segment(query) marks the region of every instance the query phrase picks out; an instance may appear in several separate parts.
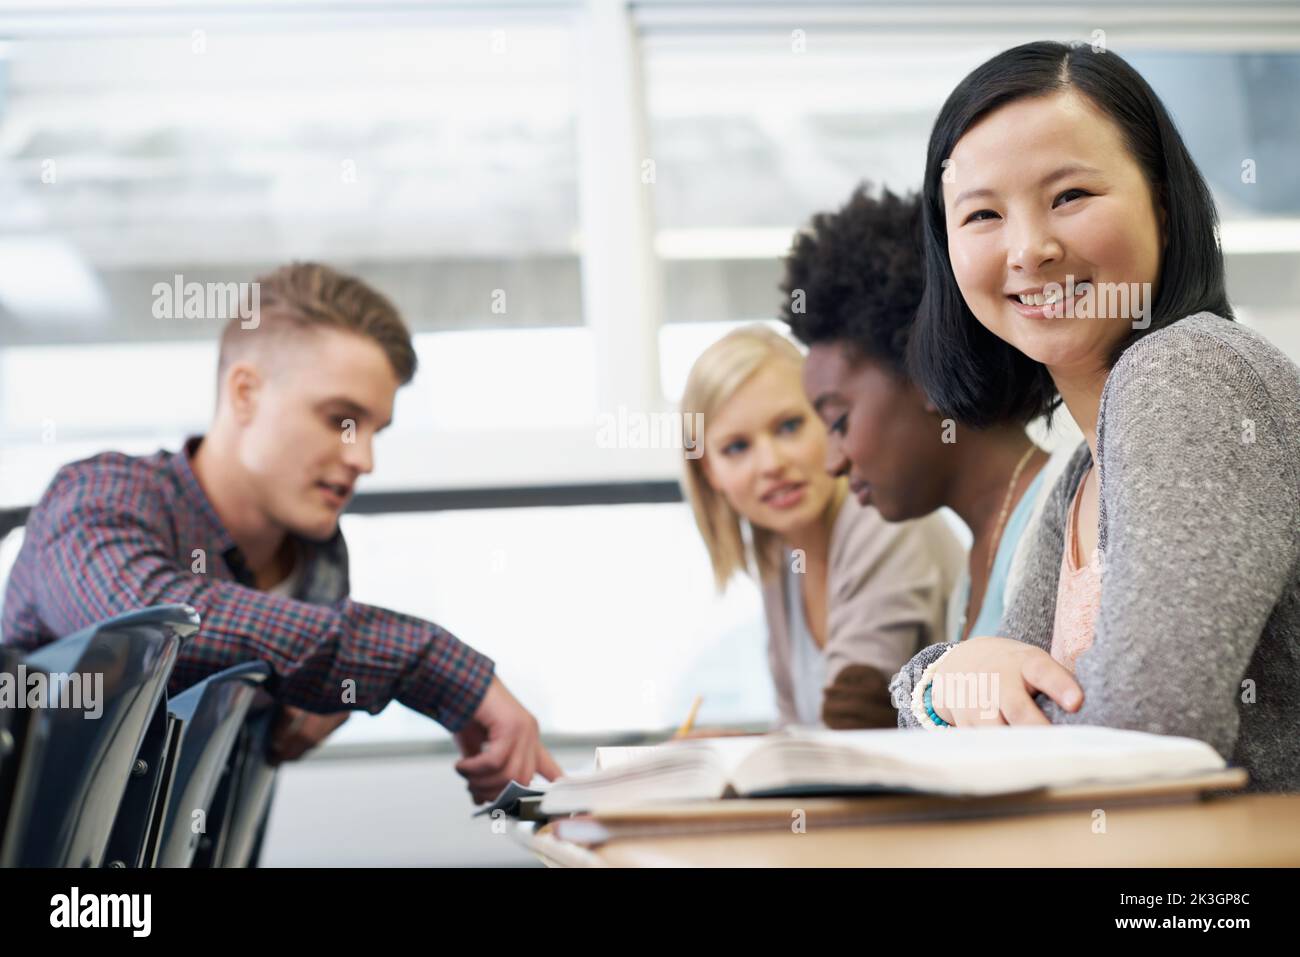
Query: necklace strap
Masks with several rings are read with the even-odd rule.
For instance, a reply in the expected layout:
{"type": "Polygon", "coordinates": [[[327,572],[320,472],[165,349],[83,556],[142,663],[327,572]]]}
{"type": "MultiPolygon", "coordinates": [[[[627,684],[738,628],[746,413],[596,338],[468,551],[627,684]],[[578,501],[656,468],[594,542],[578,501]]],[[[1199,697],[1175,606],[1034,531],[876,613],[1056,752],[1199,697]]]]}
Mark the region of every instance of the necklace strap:
{"type": "MultiPolygon", "coordinates": [[[[1024,468],[1038,447],[1032,443],[1019,460],[1010,479],[989,551],[989,555],[986,568],[986,577],[984,597],[986,601],[993,566],[997,552],[1000,546],[1001,539],[1016,485],[1024,468]]],[[[965,620],[962,624],[962,634],[959,640],[964,639],[966,630],[973,627],[971,616],[974,593],[972,581],[967,597],[965,620]]]]}
{"type": "Polygon", "coordinates": [[[986,578],[991,577],[991,573],[1014,495],[1015,488],[1024,468],[1037,448],[1032,442],[1017,464],[1010,479],[996,526],[987,561],[986,578]]]}

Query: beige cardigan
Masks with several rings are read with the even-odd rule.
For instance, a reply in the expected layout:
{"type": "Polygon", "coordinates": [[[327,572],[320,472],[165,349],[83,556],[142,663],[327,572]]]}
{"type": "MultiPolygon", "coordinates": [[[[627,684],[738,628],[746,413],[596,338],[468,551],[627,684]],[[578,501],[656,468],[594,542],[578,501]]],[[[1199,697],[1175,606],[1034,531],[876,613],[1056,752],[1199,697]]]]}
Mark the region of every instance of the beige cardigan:
{"type": "MultiPolygon", "coordinates": [[[[873,507],[862,507],[851,494],[844,498],[831,530],[828,581],[827,641],[824,648],[828,686],[845,665],[862,664],[880,670],[887,681],[921,648],[946,639],[947,601],[966,562],[965,552],[943,517],[936,512],[919,520],[888,524],[873,507]]],[[[791,675],[791,651],[789,627],[790,596],[786,594],[784,567],[761,587],[769,633],[769,663],[775,686],[778,708],[778,727],[797,721],[791,675]]]]}

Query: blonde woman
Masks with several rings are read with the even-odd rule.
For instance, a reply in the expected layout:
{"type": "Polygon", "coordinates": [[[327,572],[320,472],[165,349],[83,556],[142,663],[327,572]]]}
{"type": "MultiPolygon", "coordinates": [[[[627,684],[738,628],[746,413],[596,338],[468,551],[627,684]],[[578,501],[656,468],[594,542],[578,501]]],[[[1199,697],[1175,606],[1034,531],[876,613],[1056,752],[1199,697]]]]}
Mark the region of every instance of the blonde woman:
{"type": "Polygon", "coordinates": [[[803,358],[795,345],[771,329],[758,325],[735,330],[704,351],[690,371],[682,402],[684,424],[702,413],[703,435],[689,437],[700,455],[685,458],[685,489],[710,557],[719,591],[738,573],[756,575],[761,587],[769,635],[769,660],[776,692],[779,724],[824,725],[834,728],[894,727],[897,719],[888,691],[889,678],[921,648],[944,638],[946,603],[964,562],[963,550],[940,515],[892,525],[848,494],[845,482],[826,473],[826,429],[809,405],[801,381],[803,358]]]}

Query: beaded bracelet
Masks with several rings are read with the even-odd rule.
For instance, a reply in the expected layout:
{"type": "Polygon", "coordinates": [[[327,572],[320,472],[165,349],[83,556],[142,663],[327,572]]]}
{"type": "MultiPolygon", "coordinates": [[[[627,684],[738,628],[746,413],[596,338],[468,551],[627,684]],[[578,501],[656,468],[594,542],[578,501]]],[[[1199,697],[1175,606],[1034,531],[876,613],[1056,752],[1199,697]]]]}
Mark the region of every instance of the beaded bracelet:
{"type": "Polygon", "coordinates": [[[925,686],[923,701],[928,716],[937,727],[951,727],[952,725],[941,718],[934,709],[932,703],[932,682],[925,686]]]}
{"type": "Polygon", "coordinates": [[[928,665],[912,692],[911,709],[913,716],[921,727],[934,730],[954,727],[951,723],[944,721],[933,708],[932,695],[933,674],[946,651],[928,665]]]}

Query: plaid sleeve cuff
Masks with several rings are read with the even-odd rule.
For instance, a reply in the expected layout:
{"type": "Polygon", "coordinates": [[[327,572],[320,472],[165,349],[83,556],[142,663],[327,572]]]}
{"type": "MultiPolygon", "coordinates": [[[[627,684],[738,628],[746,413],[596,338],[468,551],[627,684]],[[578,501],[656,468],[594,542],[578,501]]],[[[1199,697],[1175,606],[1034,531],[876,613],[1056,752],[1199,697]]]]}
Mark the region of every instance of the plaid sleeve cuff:
{"type": "Polygon", "coordinates": [[[429,627],[437,633],[421,666],[399,696],[400,701],[433,718],[450,731],[455,732],[468,722],[479,707],[494,676],[494,661],[432,623],[429,627]]]}
{"type": "MultiPolygon", "coordinates": [[[[287,649],[289,658],[297,660],[287,684],[296,686],[303,699],[293,702],[313,710],[332,710],[325,702],[341,687],[355,689],[354,697],[343,704],[377,713],[393,699],[435,720],[453,732],[460,729],[476,711],[493,677],[494,662],[439,626],[413,616],[344,600],[340,606],[342,627],[337,647],[331,650],[329,641],[313,649],[287,649]]],[[[314,613],[326,611],[304,605],[304,610],[314,613]]]]}

